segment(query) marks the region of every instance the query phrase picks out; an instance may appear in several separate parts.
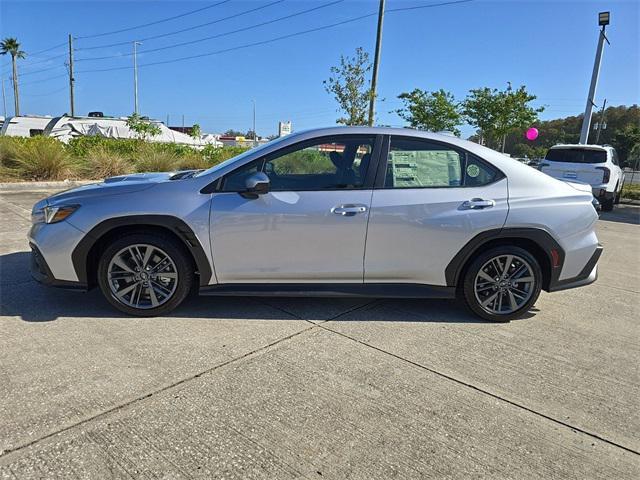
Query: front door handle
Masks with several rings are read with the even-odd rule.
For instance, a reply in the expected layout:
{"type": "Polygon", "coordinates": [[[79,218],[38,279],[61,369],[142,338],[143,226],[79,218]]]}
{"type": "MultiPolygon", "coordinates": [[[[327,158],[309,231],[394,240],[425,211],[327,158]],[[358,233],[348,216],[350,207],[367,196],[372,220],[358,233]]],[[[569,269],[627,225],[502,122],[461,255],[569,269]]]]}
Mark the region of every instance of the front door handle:
{"type": "Polygon", "coordinates": [[[344,216],[353,216],[357,214],[366,212],[367,207],[363,205],[341,205],[331,209],[332,213],[344,216]]]}
{"type": "Polygon", "coordinates": [[[461,206],[463,210],[464,209],[481,209],[490,208],[496,205],[494,200],[486,200],[479,198],[474,198],[470,200],[463,202],[461,206]]]}

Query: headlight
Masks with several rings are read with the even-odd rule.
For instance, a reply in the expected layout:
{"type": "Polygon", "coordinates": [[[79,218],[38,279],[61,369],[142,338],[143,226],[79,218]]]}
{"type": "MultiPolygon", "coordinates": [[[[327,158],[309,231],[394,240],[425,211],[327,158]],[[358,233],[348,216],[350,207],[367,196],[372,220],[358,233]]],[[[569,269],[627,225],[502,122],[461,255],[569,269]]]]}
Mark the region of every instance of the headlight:
{"type": "MultiPolygon", "coordinates": [[[[59,222],[66,219],[76,211],[79,207],[79,205],[62,205],[60,206],[47,206],[42,210],[44,218],[45,223],[50,224],[59,222]]],[[[37,219],[37,213],[31,216],[33,220],[37,219]]]]}

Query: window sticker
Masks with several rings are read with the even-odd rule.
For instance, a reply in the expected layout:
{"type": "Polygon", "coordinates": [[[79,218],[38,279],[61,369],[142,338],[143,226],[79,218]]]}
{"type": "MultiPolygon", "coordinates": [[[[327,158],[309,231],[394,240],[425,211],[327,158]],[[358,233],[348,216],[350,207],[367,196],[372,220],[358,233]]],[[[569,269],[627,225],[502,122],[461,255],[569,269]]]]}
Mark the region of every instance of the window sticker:
{"type": "Polygon", "coordinates": [[[479,176],[480,172],[480,168],[475,164],[469,164],[467,167],[466,171],[469,176],[470,177],[475,178],[479,176]]]}

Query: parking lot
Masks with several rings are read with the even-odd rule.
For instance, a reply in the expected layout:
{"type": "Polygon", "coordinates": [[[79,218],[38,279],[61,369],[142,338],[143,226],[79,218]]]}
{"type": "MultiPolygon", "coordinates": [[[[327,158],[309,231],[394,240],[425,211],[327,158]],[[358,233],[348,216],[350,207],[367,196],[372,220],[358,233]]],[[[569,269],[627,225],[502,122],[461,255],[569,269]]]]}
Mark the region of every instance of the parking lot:
{"type": "Polygon", "coordinates": [[[43,287],[31,280],[27,240],[31,204],[52,191],[2,192],[0,227],[0,478],[342,478],[367,479],[390,478],[639,478],[640,465],[640,207],[623,205],[600,219],[597,233],[605,248],[597,282],[585,288],[543,295],[527,318],[505,324],[482,323],[453,301],[194,297],[167,318],[127,318],[113,310],[97,291],[78,293],[43,287]]]}

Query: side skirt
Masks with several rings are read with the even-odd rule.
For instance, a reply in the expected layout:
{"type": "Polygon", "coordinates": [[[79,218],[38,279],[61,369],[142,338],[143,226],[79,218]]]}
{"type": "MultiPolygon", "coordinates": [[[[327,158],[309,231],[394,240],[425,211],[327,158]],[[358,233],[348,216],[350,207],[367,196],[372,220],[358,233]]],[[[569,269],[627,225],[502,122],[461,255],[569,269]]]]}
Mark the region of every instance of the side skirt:
{"type": "Polygon", "coordinates": [[[348,283],[342,284],[283,284],[279,283],[261,284],[237,283],[239,284],[224,284],[201,286],[199,290],[199,295],[210,296],[259,296],[344,297],[391,298],[414,298],[451,299],[455,298],[456,287],[437,286],[418,284],[363,283],[352,284],[348,283]]]}

